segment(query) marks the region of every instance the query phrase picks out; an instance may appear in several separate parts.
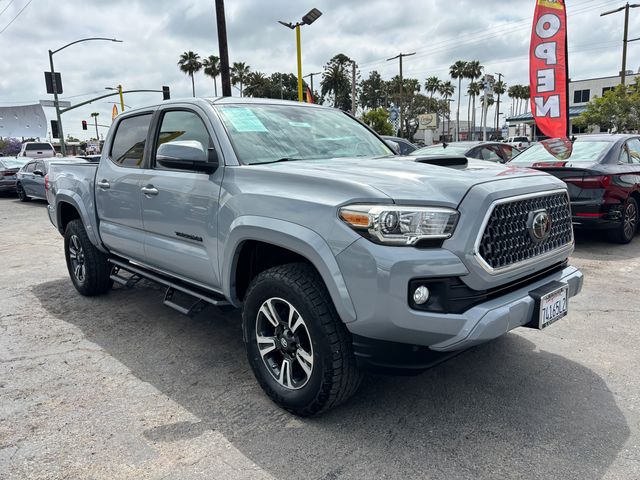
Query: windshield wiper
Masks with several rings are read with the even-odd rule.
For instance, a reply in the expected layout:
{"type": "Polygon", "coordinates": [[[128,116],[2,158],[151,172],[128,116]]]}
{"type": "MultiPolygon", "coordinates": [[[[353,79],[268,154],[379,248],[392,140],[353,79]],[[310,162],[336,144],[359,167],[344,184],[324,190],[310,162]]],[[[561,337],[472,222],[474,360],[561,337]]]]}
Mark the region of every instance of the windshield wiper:
{"type": "Polygon", "coordinates": [[[258,162],[253,165],[261,165],[274,163],[285,162],[294,161],[298,161],[302,159],[297,158],[293,158],[285,157],[279,159],[270,161],[262,162],[258,162]]]}

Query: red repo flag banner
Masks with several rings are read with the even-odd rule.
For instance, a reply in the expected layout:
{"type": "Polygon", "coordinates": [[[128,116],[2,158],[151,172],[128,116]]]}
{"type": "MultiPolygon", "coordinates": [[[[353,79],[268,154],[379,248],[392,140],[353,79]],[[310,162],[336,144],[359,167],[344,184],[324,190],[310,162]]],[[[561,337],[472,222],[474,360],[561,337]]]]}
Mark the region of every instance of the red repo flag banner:
{"type": "Polygon", "coordinates": [[[530,51],[530,73],[531,107],[537,127],[546,135],[550,137],[568,137],[568,75],[567,52],[567,25],[566,8],[564,0],[536,0],[536,5],[532,33],[530,51]]]}

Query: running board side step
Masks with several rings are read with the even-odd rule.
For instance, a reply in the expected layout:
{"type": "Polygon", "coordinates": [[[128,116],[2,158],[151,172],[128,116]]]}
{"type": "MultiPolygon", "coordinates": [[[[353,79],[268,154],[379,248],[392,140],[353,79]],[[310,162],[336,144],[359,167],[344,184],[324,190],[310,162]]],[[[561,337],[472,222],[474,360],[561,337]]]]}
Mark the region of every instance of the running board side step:
{"type": "Polygon", "coordinates": [[[179,280],[173,279],[164,275],[150,271],[137,265],[134,265],[124,260],[109,257],[108,262],[115,267],[111,277],[113,281],[130,289],[143,278],[167,287],[163,303],[167,306],[183,314],[191,317],[202,311],[208,304],[218,307],[225,307],[231,305],[222,295],[197,287],[189,285],[179,280]],[[178,292],[183,296],[192,297],[194,301],[190,305],[184,306],[178,303],[175,297],[178,292]],[[132,277],[125,277],[118,274],[121,269],[132,274],[132,277]]]}

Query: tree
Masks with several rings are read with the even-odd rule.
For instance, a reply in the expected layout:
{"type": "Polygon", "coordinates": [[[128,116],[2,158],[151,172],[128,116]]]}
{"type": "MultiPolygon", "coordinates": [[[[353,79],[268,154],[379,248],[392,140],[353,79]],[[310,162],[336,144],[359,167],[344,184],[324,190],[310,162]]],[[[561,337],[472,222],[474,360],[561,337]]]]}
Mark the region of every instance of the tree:
{"type": "Polygon", "coordinates": [[[347,72],[351,69],[352,61],[348,56],[340,53],[336,55],[325,65],[321,83],[321,94],[323,97],[328,96],[332,97],[334,108],[339,108],[346,111],[351,110],[351,85],[350,76],[347,72]]]}
{"type": "Polygon", "coordinates": [[[247,76],[243,94],[244,96],[265,98],[269,98],[272,90],[272,86],[270,80],[261,72],[250,72],[247,76]]]}
{"type": "Polygon", "coordinates": [[[79,142],[81,141],[77,138],[72,136],[73,135],[68,134],[66,139],[65,142],[79,142]]]}
{"type": "Polygon", "coordinates": [[[442,82],[437,76],[431,76],[426,79],[425,84],[425,91],[430,94],[430,99],[433,100],[434,94],[439,92],[440,88],[441,88],[442,82]]]}
{"type": "Polygon", "coordinates": [[[244,96],[243,95],[243,86],[246,82],[247,77],[250,72],[250,67],[243,62],[234,62],[230,70],[231,81],[234,86],[238,84],[240,85],[240,97],[244,96]]]}
{"type": "Polygon", "coordinates": [[[404,125],[401,125],[400,131],[400,135],[406,138],[412,138],[417,128],[417,115],[426,113],[429,103],[429,99],[424,95],[419,94],[421,87],[419,79],[403,78],[403,92],[402,103],[400,100],[400,77],[396,74],[388,83],[388,90],[390,93],[390,99],[393,103],[401,108],[402,116],[404,125]]]}
{"type": "Polygon", "coordinates": [[[451,81],[446,81],[441,84],[439,93],[443,96],[444,100],[444,108],[442,112],[443,120],[445,116],[449,119],[449,130],[450,128],[450,103],[449,99],[454,95],[455,91],[455,87],[451,81]]]}
{"type": "Polygon", "coordinates": [[[467,68],[467,62],[460,60],[458,60],[451,66],[449,71],[450,75],[454,80],[458,79],[458,97],[456,119],[456,140],[459,140],[460,120],[460,114],[461,92],[461,83],[466,74],[467,68]]]}
{"type": "Polygon", "coordinates": [[[0,140],[0,156],[16,156],[20,152],[21,148],[21,140],[14,138],[5,138],[0,140]]]}
{"type": "Polygon", "coordinates": [[[374,70],[370,74],[368,79],[364,80],[360,83],[360,104],[365,109],[376,109],[385,105],[386,107],[388,95],[387,83],[382,78],[378,72],[374,70]]]}
{"type": "Polygon", "coordinates": [[[200,58],[198,54],[192,51],[188,51],[183,53],[180,58],[177,64],[182,72],[190,76],[192,83],[192,89],[193,97],[195,97],[195,91],[194,74],[198,72],[202,67],[202,63],[200,62],[200,58]]]}
{"type": "Polygon", "coordinates": [[[476,114],[475,103],[476,97],[481,93],[477,90],[482,90],[482,83],[477,81],[482,77],[482,73],[484,68],[478,60],[468,61],[465,71],[465,75],[467,79],[471,80],[471,83],[477,83],[477,88],[473,88],[474,95],[470,95],[470,99],[473,106],[473,110],[471,112],[471,118],[467,118],[469,122],[470,120],[473,126],[473,130],[475,133],[476,119],[476,114]]]}
{"type": "Polygon", "coordinates": [[[586,129],[596,126],[605,131],[611,131],[616,133],[633,132],[640,129],[640,88],[639,79],[636,79],[635,84],[629,86],[621,85],[616,86],[613,90],[607,92],[601,97],[596,97],[589,102],[586,107],[586,111],[573,121],[574,125],[586,129]]]}
{"type": "MultiPolygon", "coordinates": [[[[504,81],[500,80],[494,84],[494,92],[497,96],[498,100],[500,99],[500,96],[504,95],[506,91],[506,85],[504,81]]],[[[498,110],[496,107],[495,114],[495,126],[498,131],[500,125],[499,122],[498,114],[498,110]]]]}
{"type": "Polygon", "coordinates": [[[384,108],[380,107],[366,112],[362,115],[361,120],[368,125],[380,135],[394,135],[394,130],[393,126],[389,120],[390,113],[384,108]]]}
{"type": "Polygon", "coordinates": [[[202,63],[204,70],[205,75],[213,78],[214,86],[214,94],[217,98],[217,85],[216,78],[221,74],[220,69],[219,56],[211,55],[204,59],[202,63]]]}
{"type": "Polygon", "coordinates": [[[516,100],[518,99],[520,92],[519,93],[520,87],[519,85],[513,85],[508,88],[507,92],[512,102],[511,111],[512,109],[512,115],[514,116],[518,115],[518,112],[516,106],[516,100]]]}
{"type": "Polygon", "coordinates": [[[468,88],[467,92],[471,99],[470,103],[472,106],[472,119],[473,131],[475,134],[476,118],[476,98],[481,94],[483,86],[481,82],[477,82],[473,81],[475,82],[470,82],[468,88]]]}

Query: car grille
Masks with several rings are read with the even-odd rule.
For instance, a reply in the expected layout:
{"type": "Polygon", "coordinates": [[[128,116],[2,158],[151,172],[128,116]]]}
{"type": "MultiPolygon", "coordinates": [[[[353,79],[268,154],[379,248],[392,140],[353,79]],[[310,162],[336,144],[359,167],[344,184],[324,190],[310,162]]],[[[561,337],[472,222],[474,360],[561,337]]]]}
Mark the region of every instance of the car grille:
{"type": "Polygon", "coordinates": [[[477,250],[480,257],[489,268],[493,270],[503,269],[545,254],[565,246],[573,241],[573,235],[569,197],[566,192],[555,192],[549,194],[506,201],[495,205],[491,213],[483,233],[477,250]],[[551,218],[551,229],[547,238],[541,242],[537,243],[532,239],[527,226],[527,222],[530,212],[545,209],[551,218]]]}

